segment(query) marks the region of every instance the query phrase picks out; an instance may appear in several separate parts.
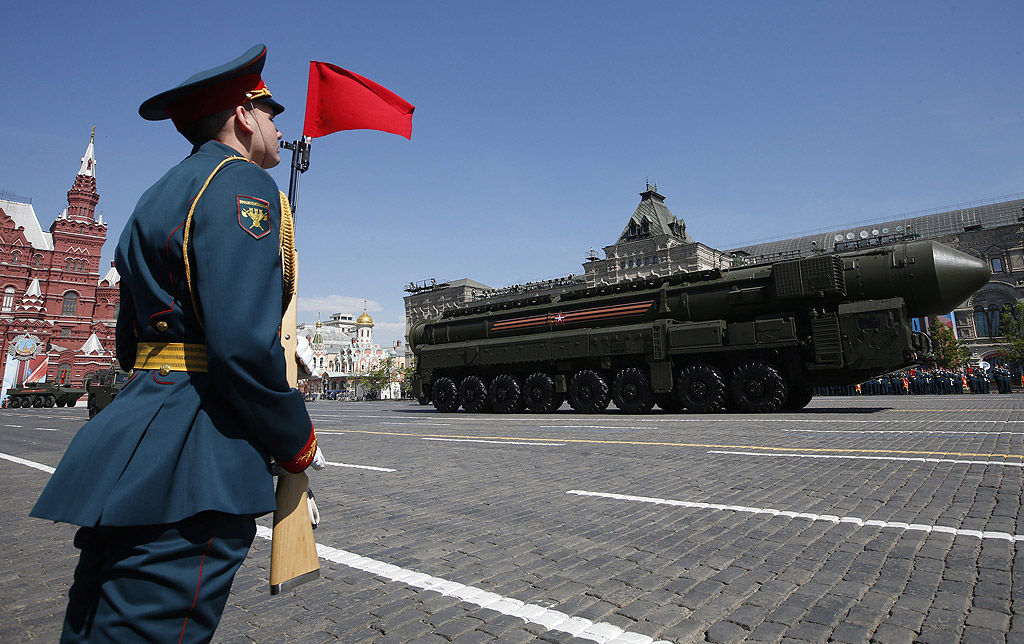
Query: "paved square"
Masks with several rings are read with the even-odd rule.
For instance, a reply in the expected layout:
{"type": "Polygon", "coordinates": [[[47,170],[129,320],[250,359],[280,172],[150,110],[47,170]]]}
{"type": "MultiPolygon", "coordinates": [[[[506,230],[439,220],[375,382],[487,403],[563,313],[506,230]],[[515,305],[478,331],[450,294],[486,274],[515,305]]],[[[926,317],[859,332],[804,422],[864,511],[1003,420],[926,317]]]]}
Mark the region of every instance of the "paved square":
{"type": "MultiPolygon", "coordinates": [[[[576,415],[567,407],[552,415],[446,415],[413,403],[310,403],[310,408],[329,466],[311,477],[323,520],[315,535],[321,547],[322,577],[281,596],[268,595],[269,533],[267,518],[236,581],[215,642],[387,643],[654,642],[1024,642],[1024,577],[1014,564],[1024,563],[1021,497],[1024,472],[1024,394],[817,398],[803,411],[764,415],[576,415]]],[[[0,470],[4,481],[0,528],[5,558],[0,574],[0,642],[56,642],[77,553],[71,544],[74,527],[27,518],[29,510],[86,413],[83,405],[72,409],[0,410],[0,470]]]]}

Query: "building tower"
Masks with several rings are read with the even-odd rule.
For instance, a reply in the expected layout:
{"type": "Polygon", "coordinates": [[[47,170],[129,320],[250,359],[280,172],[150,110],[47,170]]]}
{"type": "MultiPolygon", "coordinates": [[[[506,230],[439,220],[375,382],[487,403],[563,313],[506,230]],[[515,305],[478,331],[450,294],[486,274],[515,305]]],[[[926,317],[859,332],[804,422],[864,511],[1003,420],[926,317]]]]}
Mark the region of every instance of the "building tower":
{"type": "MultiPolygon", "coordinates": [[[[55,341],[64,348],[81,347],[94,331],[92,327],[97,303],[96,292],[100,279],[100,258],[107,234],[107,224],[95,219],[95,208],[99,200],[96,182],[95,133],[94,129],[73,185],[68,192],[68,207],[49,227],[53,251],[41,267],[47,274],[43,291],[47,312],[55,324],[55,337],[65,339],[55,341]]],[[[110,312],[103,317],[114,317],[110,312]]]]}
{"type": "Polygon", "coordinates": [[[369,347],[372,343],[372,330],[374,323],[371,316],[367,315],[365,301],[363,314],[358,317],[356,321],[357,338],[356,338],[358,346],[369,347]]]}

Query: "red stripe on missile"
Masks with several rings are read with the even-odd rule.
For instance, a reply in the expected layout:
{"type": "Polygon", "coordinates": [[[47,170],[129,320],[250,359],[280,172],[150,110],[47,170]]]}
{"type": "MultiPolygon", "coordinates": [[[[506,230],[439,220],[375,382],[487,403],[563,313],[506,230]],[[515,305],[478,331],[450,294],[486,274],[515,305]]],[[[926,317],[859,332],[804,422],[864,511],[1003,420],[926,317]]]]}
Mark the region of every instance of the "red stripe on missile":
{"type": "Polygon", "coordinates": [[[506,331],[530,328],[549,325],[558,325],[642,314],[650,309],[655,300],[648,300],[609,306],[554,313],[502,320],[494,323],[491,328],[492,331],[506,331]]]}

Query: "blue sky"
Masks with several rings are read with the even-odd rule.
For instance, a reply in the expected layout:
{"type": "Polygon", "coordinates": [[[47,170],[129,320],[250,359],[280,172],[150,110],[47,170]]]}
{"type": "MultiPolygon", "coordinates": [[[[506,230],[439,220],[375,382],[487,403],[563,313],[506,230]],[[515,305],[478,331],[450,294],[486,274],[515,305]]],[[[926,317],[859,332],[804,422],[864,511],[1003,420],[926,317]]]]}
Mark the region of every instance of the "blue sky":
{"type": "MultiPolygon", "coordinates": [[[[250,2],[202,2],[8,3],[0,52],[4,100],[0,101],[0,188],[30,198],[44,228],[62,209],[95,125],[99,208],[111,228],[103,265],[108,264],[116,237],[143,190],[188,153],[188,145],[168,123],[145,122],[136,114],[139,103],[202,69],[225,63],[260,41],[270,48],[263,78],[288,110],[276,120],[287,140],[300,136],[309,60],[328,61],[369,77],[416,105],[412,140],[377,132],[341,132],[315,140],[299,194],[300,321],[360,311],[364,300],[377,325],[374,338],[385,345],[403,335],[403,286],[413,280],[470,278],[494,286],[580,273],[586,251],[614,243],[650,178],[695,239],[718,248],[1024,191],[1024,4],[1017,2],[453,2],[250,2]]],[[[272,171],[283,190],[287,188],[287,167],[272,171]]]]}

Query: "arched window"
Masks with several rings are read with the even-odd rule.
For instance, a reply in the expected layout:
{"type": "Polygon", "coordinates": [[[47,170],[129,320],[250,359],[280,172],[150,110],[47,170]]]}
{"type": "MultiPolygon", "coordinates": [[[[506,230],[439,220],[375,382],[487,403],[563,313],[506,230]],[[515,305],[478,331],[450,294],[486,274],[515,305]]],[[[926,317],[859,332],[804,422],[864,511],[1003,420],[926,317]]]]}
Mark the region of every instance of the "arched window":
{"type": "Polygon", "coordinates": [[[14,264],[18,264],[20,259],[20,252],[16,250],[12,252],[11,257],[11,263],[14,264]]]}
{"type": "Polygon", "coordinates": [[[1003,307],[993,304],[987,307],[979,305],[974,306],[974,319],[978,338],[989,337],[998,337],[1000,333],[1000,324],[1003,307]]]}
{"type": "Polygon", "coordinates": [[[13,286],[5,287],[2,305],[2,312],[11,312],[13,309],[15,290],[13,286]]]}
{"type": "Polygon", "coordinates": [[[76,315],[78,301],[79,297],[77,293],[73,291],[69,291],[64,294],[62,309],[62,314],[66,316],[72,316],[76,315]]]}
{"type": "Polygon", "coordinates": [[[69,258],[66,263],[66,269],[68,270],[72,270],[73,264],[73,260],[69,258]]]}
{"type": "Polygon", "coordinates": [[[72,365],[68,363],[61,363],[58,369],[58,383],[64,384],[69,382],[71,378],[72,365]]]}
{"type": "Polygon", "coordinates": [[[114,304],[113,312],[113,316],[115,320],[119,315],[120,307],[120,303],[119,301],[114,304]]]}
{"type": "Polygon", "coordinates": [[[42,256],[37,254],[33,258],[33,268],[38,268],[41,266],[42,256]]]}

